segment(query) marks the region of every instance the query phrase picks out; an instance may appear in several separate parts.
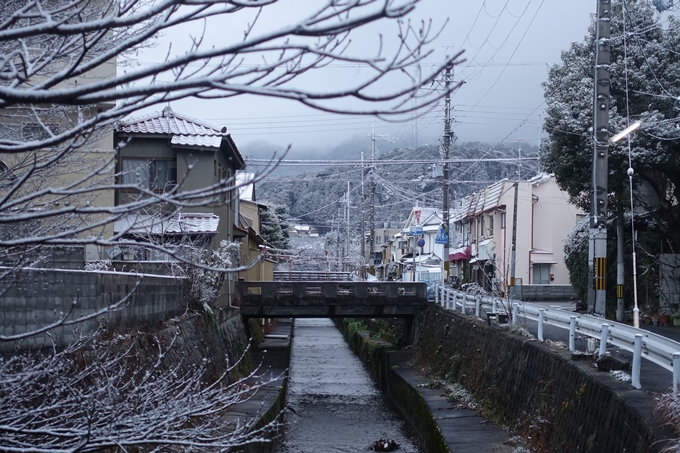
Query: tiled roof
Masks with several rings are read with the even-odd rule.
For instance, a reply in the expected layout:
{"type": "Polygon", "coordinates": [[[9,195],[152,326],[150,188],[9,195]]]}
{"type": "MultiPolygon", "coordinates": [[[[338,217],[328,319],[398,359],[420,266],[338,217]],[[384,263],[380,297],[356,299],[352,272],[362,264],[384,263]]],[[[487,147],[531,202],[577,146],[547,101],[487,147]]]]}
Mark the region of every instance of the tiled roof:
{"type": "Polygon", "coordinates": [[[154,235],[173,234],[217,234],[220,217],[212,213],[179,213],[171,217],[167,217],[163,218],[158,216],[142,215],[131,215],[114,222],[114,233],[135,234],[150,234],[154,235]]]}
{"type": "Polygon", "coordinates": [[[140,118],[124,121],[116,126],[116,131],[126,133],[160,135],[171,135],[171,144],[185,146],[195,146],[215,148],[219,148],[223,137],[227,136],[227,128],[215,125],[183,115],[176,113],[168,106],[161,113],[157,112],[140,118]]]}
{"type": "Polygon", "coordinates": [[[214,148],[219,148],[222,140],[222,136],[216,135],[174,135],[171,139],[171,145],[188,146],[194,146],[214,148]]]}

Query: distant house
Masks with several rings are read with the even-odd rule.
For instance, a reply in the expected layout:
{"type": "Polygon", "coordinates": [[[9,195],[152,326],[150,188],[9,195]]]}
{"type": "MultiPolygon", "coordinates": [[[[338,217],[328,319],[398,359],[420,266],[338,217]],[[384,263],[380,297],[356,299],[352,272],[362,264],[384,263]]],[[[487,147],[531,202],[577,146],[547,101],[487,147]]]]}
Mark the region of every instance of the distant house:
{"type": "Polygon", "coordinates": [[[517,285],[569,285],[569,275],[563,257],[564,238],[585,214],[568,202],[568,195],[559,189],[553,175],[541,174],[529,180],[517,182],[517,220],[514,263],[512,249],[515,182],[502,180],[464,198],[456,203],[450,214],[450,251],[449,256],[451,277],[458,282],[467,281],[476,282],[488,290],[494,289],[505,291],[509,285],[513,267],[517,285]]]}
{"type": "Polygon", "coordinates": [[[400,246],[400,261],[404,280],[412,281],[415,273],[415,281],[440,281],[442,268],[444,245],[436,243],[435,239],[442,224],[442,215],[440,209],[429,207],[413,207],[397,241],[400,246]],[[412,227],[422,229],[422,234],[411,234],[412,227]],[[417,244],[419,239],[423,240],[422,247],[417,244]]]}
{"type": "Polygon", "coordinates": [[[261,211],[269,209],[266,205],[255,201],[255,184],[250,182],[254,180],[255,174],[251,173],[238,172],[236,182],[239,189],[239,221],[234,230],[235,239],[241,242],[241,263],[257,263],[249,268],[239,272],[238,279],[248,281],[273,281],[274,260],[268,256],[269,247],[266,241],[261,235],[261,211]]]}
{"type": "MultiPolygon", "coordinates": [[[[302,224],[297,224],[292,227],[292,233],[300,237],[310,237],[313,233],[315,231],[314,228],[308,225],[302,224]]],[[[314,236],[318,237],[318,234],[314,236]]]]}
{"type": "MultiPolygon", "coordinates": [[[[228,189],[235,186],[235,173],[245,167],[244,160],[226,128],[214,125],[176,113],[168,106],[162,112],[122,122],[115,127],[115,144],[117,142],[119,183],[133,187],[118,189],[115,198],[116,206],[131,203],[140,196],[140,188],[161,194],[166,191],[175,190],[179,193],[197,191],[212,186],[224,185],[228,189]]],[[[210,224],[216,229],[208,232],[214,245],[223,240],[233,240],[233,229],[238,220],[238,190],[231,190],[218,195],[204,195],[195,206],[184,206],[176,215],[177,219],[157,220],[156,223],[173,223],[185,226],[184,232],[188,234],[199,233],[193,227],[194,223],[181,223],[181,217],[190,214],[201,217],[217,216],[218,225],[210,224]]],[[[138,222],[139,214],[114,224],[114,232],[118,234],[139,233],[139,228],[149,221],[138,222]]],[[[170,212],[178,208],[173,206],[158,207],[170,212]]],[[[157,213],[147,213],[153,217],[157,213]]]]}

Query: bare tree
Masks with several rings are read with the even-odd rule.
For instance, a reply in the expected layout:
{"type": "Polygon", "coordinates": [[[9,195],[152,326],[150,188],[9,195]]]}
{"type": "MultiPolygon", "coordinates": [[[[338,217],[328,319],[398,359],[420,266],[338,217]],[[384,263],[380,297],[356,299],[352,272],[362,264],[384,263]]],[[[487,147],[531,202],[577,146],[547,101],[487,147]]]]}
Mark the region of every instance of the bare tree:
{"type": "Polygon", "coordinates": [[[325,0],[292,24],[281,23],[275,31],[257,26],[260,16],[281,2],[274,0],[74,0],[59,2],[51,0],[13,0],[0,6],[0,118],[6,120],[0,134],[0,156],[5,162],[0,195],[0,227],[39,222],[29,235],[0,239],[0,248],[25,247],[35,244],[73,244],[92,243],[113,247],[120,237],[103,237],[98,231],[117,219],[162,202],[178,207],[204,205],[220,196],[228,185],[217,184],[193,191],[144,191],[143,196],[122,206],[94,201],[108,197],[112,190],[129,188],[113,178],[115,155],[103,153],[94,161],[83,161],[82,153],[102,131],[110,130],[115,121],[142,108],[184,98],[220,99],[248,94],[293,100],[323,111],[393,115],[433,105],[444,93],[418,88],[435,80],[440,70],[459,56],[450,57],[426,74],[418,64],[431,54],[430,44],[438,32],[425,22],[415,27],[403,17],[413,10],[419,0],[325,0]],[[194,26],[203,31],[193,39],[189,49],[176,56],[171,49],[162,63],[151,66],[131,66],[117,74],[109,69],[117,61],[129,57],[163,33],[169,33],[179,26],[194,26]],[[365,77],[353,85],[306,88],[309,76],[334,62],[363,66],[365,77]],[[364,55],[351,45],[350,34],[357,29],[385,19],[398,23],[397,36],[383,45],[382,37],[376,37],[376,55],[364,55]],[[207,32],[227,21],[230,25],[242,23],[243,35],[239,40],[209,46],[203,41],[207,32]]]}
{"type": "Polygon", "coordinates": [[[256,441],[266,441],[271,430],[276,428],[277,420],[256,429],[253,419],[226,416],[225,409],[252,398],[260,387],[276,382],[281,377],[256,370],[238,379],[231,378],[240,361],[211,364],[208,359],[200,363],[189,363],[187,356],[180,362],[166,360],[166,355],[174,353],[176,334],[168,337],[134,336],[118,336],[113,340],[102,342],[101,332],[81,338],[64,350],[47,353],[25,353],[0,360],[0,403],[3,408],[0,418],[0,450],[7,452],[90,452],[116,448],[125,451],[132,447],[142,447],[146,451],[167,451],[168,446],[178,452],[201,451],[222,451],[256,441]],[[141,347],[151,351],[140,358],[138,351],[141,347]],[[217,379],[208,376],[217,370],[217,379]],[[153,344],[140,346],[139,341],[153,344]]]}

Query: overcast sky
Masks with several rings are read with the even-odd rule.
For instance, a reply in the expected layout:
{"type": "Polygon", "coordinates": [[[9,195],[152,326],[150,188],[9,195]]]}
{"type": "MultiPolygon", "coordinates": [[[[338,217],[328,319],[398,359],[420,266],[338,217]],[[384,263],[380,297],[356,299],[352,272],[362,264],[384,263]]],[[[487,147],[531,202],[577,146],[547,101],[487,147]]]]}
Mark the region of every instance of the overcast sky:
{"type": "MultiPolygon", "coordinates": [[[[596,7],[596,0],[422,0],[410,17],[413,20],[432,19],[435,27],[441,27],[448,20],[426,64],[436,64],[447,54],[463,50],[466,62],[455,68],[454,79],[467,82],[453,96],[454,130],[459,140],[515,143],[519,141],[537,143],[539,136],[539,116],[544,108],[541,82],[546,80],[549,65],[560,61],[560,52],[573,42],[583,40],[596,7]]],[[[220,125],[226,125],[240,148],[253,140],[262,140],[281,146],[328,149],[357,134],[366,137],[370,134],[372,121],[370,117],[340,116],[317,112],[292,102],[245,96],[234,99],[205,101],[185,100],[171,104],[173,110],[220,125]]],[[[406,144],[438,143],[443,131],[443,105],[423,117],[398,124],[375,123],[376,133],[398,137],[406,144]]],[[[361,68],[337,64],[326,69],[323,74],[324,83],[333,83],[361,76],[361,68]]],[[[178,41],[186,32],[165,37],[158,47],[141,56],[142,64],[152,64],[167,52],[167,42],[173,42],[173,49],[179,48],[178,41]]],[[[378,32],[383,32],[385,41],[394,37],[395,29],[383,23],[359,32],[353,42],[374,43],[378,32]]],[[[280,8],[262,19],[263,28],[295,19],[295,8],[280,8]]],[[[222,40],[235,37],[225,31],[210,38],[222,40]]]]}

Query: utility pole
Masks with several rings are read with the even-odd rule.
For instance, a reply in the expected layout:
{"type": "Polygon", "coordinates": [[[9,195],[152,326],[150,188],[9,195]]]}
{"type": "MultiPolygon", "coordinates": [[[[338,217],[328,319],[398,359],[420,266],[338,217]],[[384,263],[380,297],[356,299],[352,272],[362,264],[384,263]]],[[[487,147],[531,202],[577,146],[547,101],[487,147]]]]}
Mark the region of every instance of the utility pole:
{"type": "Polygon", "coordinates": [[[443,208],[442,219],[443,223],[442,227],[445,234],[449,239],[444,245],[443,256],[443,267],[442,278],[445,283],[447,279],[450,265],[449,260],[449,244],[450,240],[449,231],[449,200],[450,178],[450,167],[449,160],[452,137],[451,122],[451,108],[450,89],[453,64],[448,64],[445,70],[444,79],[444,87],[446,92],[445,99],[445,112],[443,155],[444,162],[443,165],[443,208]]]}
{"type": "MultiPolygon", "coordinates": [[[[347,243],[346,250],[346,254],[345,256],[349,258],[350,254],[350,181],[348,181],[347,186],[346,205],[347,211],[346,222],[347,220],[346,227],[346,239],[347,243]]],[[[345,266],[343,263],[343,271],[345,266]]]]}
{"type": "Polygon", "coordinates": [[[361,226],[360,230],[361,242],[361,278],[365,278],[365,256],[366,258],[365,249],[365,209],[364,205],[365,203],[364,180],[364,154],[362,148],[361,155],[361,226]]]}
{"type": "Polygon", "coordinates": [[[610,39],[611,17],[611,0],[598,0],[595,45],[594,92],[594,148],[592,170],[592,193],[590,215],[589,246],[589,277],[588,310],[604,316],[606,307],[606,297],[607,213],[608,159],[609,133],[610,81],[611,46],[610,39]]]}
{"type": "Polygon", "coordinates": [[[370,226],[370,254],[369,261],[371,274],[375,275],[374,260],[375,224],[375,174],[374,176],[375,168],[374,164],[375,156],[375,134],[373,128],[371,138],[371,169],[370,173],[371,183],[371,203],[370,226]]]}
{"type": "Polygon", "coordinates": [[[518,198],[518,193],[519,175],[518,173],[518,178],[513,185],[514,185],[514,194],[513,217],[512,231],[511,252],[510,275],[510,299],[512,300],[516,299],[517,295],[515,282],[516,270],[516,249],[517,227],[518,198]]]}
{"type": "Polygon", "coordinates": [[[619,205],[617,215],[617,292],[617,299],[616,320],[619,322],[625,322],[624,309],[624,282],[625,278],[624,257],[624,216],[623,207],[619,205]]]}

